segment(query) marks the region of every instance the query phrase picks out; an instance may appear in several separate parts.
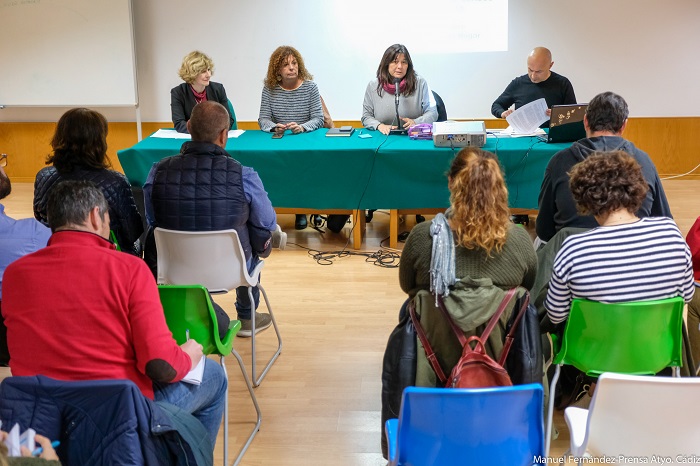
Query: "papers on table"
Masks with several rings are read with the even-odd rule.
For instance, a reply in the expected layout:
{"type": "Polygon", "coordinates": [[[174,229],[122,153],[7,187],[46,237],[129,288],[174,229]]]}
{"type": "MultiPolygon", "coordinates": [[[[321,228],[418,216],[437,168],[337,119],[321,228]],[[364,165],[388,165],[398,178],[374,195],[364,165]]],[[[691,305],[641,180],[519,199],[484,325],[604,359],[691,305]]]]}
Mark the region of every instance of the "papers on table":
{"type": "MultiPolygon", "coordinates": [[[[152,137],[190,140],[191,136],[186,133],[180,133],[173,129],[160,129],[150,136],[152,137]]],[[[229,130],[228,135],[229,138],[237,138],[246,131],[244,130],[237,129],[235,130],[229,130]]]]}
{"type": "Polygon", "coordinates": [[[533,135],[542,123],[550,119],[546,112],[548,108],[545,99],[541,98],[533,102],[531,102],[513,111],[506,119],[512,128],[512,135],[533,135]]]}
{"type": "Polygon", "coordinates": [[[498,138],[501,137],[529,137],[545,135],[546,133],[542,128],[538,128],[534,131],[530,133],[515,133],[513,127],[509,126],[507,128],[500,130],[487,130],[487,138],[492,137],[498,138]]]}
{"type": "Polygon", "coordinates": [[[195,385],[200,385],[202,381],[203,374],[205,363],[206,356],[202,356],[199,362],[181,381],[184,382],[195,385]]]}

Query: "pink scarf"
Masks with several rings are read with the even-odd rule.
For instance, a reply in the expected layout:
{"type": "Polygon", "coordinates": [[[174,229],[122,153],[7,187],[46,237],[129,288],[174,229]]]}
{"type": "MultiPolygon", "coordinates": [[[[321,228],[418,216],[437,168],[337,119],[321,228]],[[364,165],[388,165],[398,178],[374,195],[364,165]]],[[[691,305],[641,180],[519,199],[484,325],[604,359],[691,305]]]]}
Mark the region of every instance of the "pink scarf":
{"type": "MultiPolygon", "coordinates": [[[[382,86],[382,88],[388,93],[392,95],[394,95],[396,90],[395,84],[386,82],[382,86]]],[[[403,79],[400,81],[399,88],[400,94],[404,94],[406,87],[406,81],[407,80],[403,79]]]]}

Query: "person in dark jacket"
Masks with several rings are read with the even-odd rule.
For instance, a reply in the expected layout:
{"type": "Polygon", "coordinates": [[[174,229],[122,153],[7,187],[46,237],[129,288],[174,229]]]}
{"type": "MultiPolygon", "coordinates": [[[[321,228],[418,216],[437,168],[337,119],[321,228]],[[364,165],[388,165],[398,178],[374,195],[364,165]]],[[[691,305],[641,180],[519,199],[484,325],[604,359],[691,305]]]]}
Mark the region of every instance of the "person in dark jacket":
{"type": "Polygon", "coordinates": [[[538,238],[545,242],[549,241],[558,231],[565,227],[592,228],[599,226],[594,217],[579,215],[569,185],[569,173],[573,166],[582,161],[595,152],[623,151],[632,156],[640,165],[649,188],[640,208],[635,215],[639,217],[672,217],[668,202],[656,168],[648,154],[637,148],[632,143],[621,136],[626,126],[629,113],[627,104],[621,96],[611,92],[605,92],[596,96],[589,102],[584,119],[587,137],[574,143],[570,148],[558,152],[550,161],[545,171],[539,197],[539,210],[536,222],[536,230],[538,238]]]}
{"type": "MultiPolygon", "coordinates": [[[[541,98],[545,98],[548,108],[546,112],[549,117],[552,105],[573,104],[577,103],[573,87],[567,78],[551,71],[554,62],[550,50],[544,47],[537,47],[532,50],[527,59],[528,73],[513,79],[500,96],[493,102],[491,111],[493,116],[504,119],[516,109],[541,98]]],[[[545,121],[540,127],[544,128],[549,127],[549,121],[545,121]]]]}
{"type": "MultiPolygon", "coordinates": [[[[176,130],[181,133],[188,133],[187,122],[190,118],[194,106],[203,101],[213,101],[221,103],[228,110],[228,97],[222,84],[210,81],[214,68],[213,60],[201,51],[192,51],[184,57],[178,74],[185,82],[171,89],[171,111],[173,124],[176,130]]],[[[229,113],[229,124],[227,130],[234,125],[234,118],[229,113]]]]}
{"type": "MultiPolygon", "coordinates": [[[[211,231],[235,229],[240,239],[249,272],[257,266],[260,257],[265,257],[270,254],[272,233],[276,228],[276,215],[259,176],[252,168],[243,166],[225,151],[228,134],[227,111],[221,104],[214,102],[202,102],[193,109],[191,117],[187,124],[193,140],[183,144],[179,155],[165,158],[153,166],[144,185],[144,200],[147,220],[150,226],[145,257],[153,271],[157,264],[152,229],[156,227],[185,231],[211,231]]],[[[252,315],[255,314],[255,333],[270,327],[272,317],[267,313],[253,312],[259,305],[259,287],[252,288],[254,306],[250,303],[247,287],[238,287],[237,292],[236,307],[241,326],[238,336],[252,336],[252,315]]],[[[221,309],[217,313],[220,329],[226,329],[229,324],[221,319],[227,317],[221,309]]]]}
{"type": "Polygon", "coordinates": [[[95,183],[102,191],[109,205],[110,226],[122,250],[134,255],[141,255],[141,248],[139,238],[143,231],[143,222],[135,203],[130,184],[124,175],[111,169],[111,163],[107,154],[107,140],[108,124],[104,116],[98,112],[85,108],[76,108],[68,111],[59,118],[51,144],[53,153],[47,157],[46,163],[54,165],[42,169],[37,174],[35,179],[33,209],[35,218],[48,227],[47,200],[50,192],[58,182],[65,180],[86,180],[95,183]]]}

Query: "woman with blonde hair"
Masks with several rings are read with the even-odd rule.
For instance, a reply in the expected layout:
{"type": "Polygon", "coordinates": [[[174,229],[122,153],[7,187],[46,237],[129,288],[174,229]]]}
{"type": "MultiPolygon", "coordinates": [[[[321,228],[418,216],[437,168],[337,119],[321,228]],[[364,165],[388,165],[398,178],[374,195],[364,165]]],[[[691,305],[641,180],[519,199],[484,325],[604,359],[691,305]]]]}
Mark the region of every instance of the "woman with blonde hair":
{"type": "Polygon", "coordinates": [[[176,130],[181,133],[188,133],[187,122],[195,105],[203,101],[216,101],[225,107],[229,111],[230,129],[235,121],[230,113],[226,92],[223,85],[210,80],[213,74],[214,66],[212,59],[201,51],[192,51],[184,57],[178,73],[183,83],[171,89],[171,111],[173,124],[176,130]]]}
{"type": "Polygon", "coordinates": [[[536,273],[537,261],[530,237],[524,228],[511,222],[508,204],[508,193],[500,166],[495,155],[477,148],[464,148],[456,156],[448,172],[448,185],[450,192],[450,207],[444,216],[440,214],[431,222],[420,223],[413,228],[403,250],[400,264],[399,277],[401,287],[412,298],[421,289],[443,294],[453,283],[455,278],[490,279],[495,286],[506,290],[519,286],[529,289],[533,284],[536,273]]]}

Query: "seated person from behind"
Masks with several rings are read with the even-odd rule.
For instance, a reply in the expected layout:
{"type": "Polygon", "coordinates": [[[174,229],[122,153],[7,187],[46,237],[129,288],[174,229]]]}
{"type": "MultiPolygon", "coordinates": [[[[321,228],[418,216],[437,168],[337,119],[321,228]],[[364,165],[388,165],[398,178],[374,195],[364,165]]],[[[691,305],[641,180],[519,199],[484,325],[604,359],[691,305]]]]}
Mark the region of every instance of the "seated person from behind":
{"type": "MultiPolygon", "coordinates": [[[[319,91],[317,85],[312,81],[313,77],[305,67],[304,61],[298,50],[290,46],[280,46],[270,56],[268,68],[262,91],[260,109],[258,122],[261,130],[282,134],[288,129],[294,134],[313,131],[324,126],[324,111],[319,91]]],[[[308,226],[306,214],[296,214],[295,229],[302,230],[308,226]]]]}
{"type": "Polygon", "coordinates": [[[386,49],[378,67],[375,79],[369,82],[366,89],[363,104],[362,123],[365,128],[372,130],[378,130],[384,134],[389,134],[391,129],[401,128],[407,129],[416,124],[423,123],[434,123],[438,117],[435,101],[426,80],[416,73],[409,53],[406,47],[400,44],[395,44],[386,49]],[[401,122],[396,121],[395,93],[397,80],[399,84],[399,90],[400,94],[398,111],[401,122]]]}
{"type": "Polygon", "coordinates": [[[47,216],[47,200],[53,187],[61,180],[88,180],[96,184],[102,191],[109,205],[110,226],[122,250],[131,254],[140,256],[141,250],[139,239],[143,231],[142,219],[135,203],[130,184],[122,173],[111,169],[111,163],[107,154],[107,143],[108,123],[104,116],[98,112],[85,108],[74,108],[63,114],[57,124],[51,143],[53,154],[48,156],[46,163],[54,165],[42,169],[37,173],[34,186],[34,217],[45,225],[49,224],[47,216]]]}
{"type": "MultiPolygon", "coordinates": [[[[245,255],[249,272],[256,267],[262,257],[269,255],[271,248],[271,233],[276,227],[276,215],[259,176],[252,168],[243,166],[225,151],[228,134],[228,113],[223,106],[215,102],[202,102],[193,109],[191,117],[187,124],[192,140],[183,144],[179,155],[165,158],[153,166],[144,186],[145,213],[151,229],[158,227],[172,230],[195,231],[213,231],[235,229],[239,236],[245,255]]],[[[252,311],[259,306],[259,290],[256,286],[252,291],[255,303],[252,308],[246,286],[236,289],[236,307],[241,326],[238,336],[251,336],[252,325],[251,320],[252,311]]],[[[156,266],[155,247],[152,231],[148,233],[146,259],[153,270],[156,266]]],[[[269,314],[255,312],[256,333],[270,326],[271,318],[269,314]]],[[[228,316],[218,310],[219,328],[224,331],[228,328],[228,316]]]]}
{"type": "MultiPolygon", "coordinates": [[[[23,256],[46,246],[51,233],[49,229],[33,218],[16,220],[5,214],[4,205],[0,203],[0,286],[6,268],[10,263],[23,256]]],[[[0,202],[11,194],[11,182],[3,167],[8,163],[4,153],[0,163],[0,202]]],[[[0,315],[0,366],[7,366],[9,359],[6,336],[6,329],[2,315],[0,315]]],[[[0,300],[3,298],[0,289],[0,300]]]]}
{"type": "Polygon", "coordinates": [[[663,187],[656,169],[649,155],[635,147],[633,143],[624,139],[622,134],[626,126],[629,113],[627,104],[622,97],[609,91],[597,95],[589,103],[583,120],[587,136],[554,155],[546,167],[539,195],[536,229],[537,235],[542,241],[547,242],[560,230],[565,227],[593,228],[598,225],[593,215],[581,215],[577,210],[569,185],[569,173],[573,166],[582,161],[595,152],[623,151],[632,156],[640,165],[648,188],[636,213],[638,217],[672,217],[663,187]]]}
{"type": "MultiPolygon", "coordinates": [[[[495,286],[506,289],[522,286],[530,289],[535,278],[537,261],[530,237],[523,227],[511,223],[508,205],[508,194],[500,165],[494,155],[477,148],[464,148],[457,154],[448,172],[448,182],[451,206],[446,215],[449,237],[453,242],[443,243],[444,247],[455,245],[449,263],[454,262],[454,278],[490,279],[495,286]]],[[[431,284],[431,258],[433,249],[437,240],[431,232],[435,221],[418,224],[411,230],[403,250],[399,270],[399,278],[401,289],[413,298],[420,289],[435,292],[431,284]]]]}
{"type": "Polygon", "coordinates": [[[593,215],[600,226],[592,230],[568,237],[563,243],[554,262],[551,281],[545,304],[550,321],[555,324],[567,320],[572,299],[580,298],[606,303],[658,300],[681,296],[687,302],[694,296],[693,275],[690,252],[675,222],[669,218],[639,218],[636,214],[645,198],[648,188],[640,166],[631,156],[621,151],[606,153],[595,153],[572,168],[570,182],[571,192],[578,208],[585,215],[593,215]]]}
{"type": "MultiPolygon", "coordinates": [[[[228,98],[223,85],[216,82],[210,81],[214,68],[213,60],[203,52],[193,51],[184,57],[178,74],[185,82],[171,89],[171,111],[173,124],[176,130],[181,133],[187,133],[187,122],[190,118],[194,106],[203,101],[215,101],[221,104],[228,110],[228,98]]],[[[229,129],[234,125],[233,117],[229,114],[229,129]]]]}
{"type": "Polygon", "coordinates": [[[689,340],[693,354],[693,358],[696,365],[700,364],[700,294],[697,290],[700,286],[700,216],[695,222],[689,231],[686,237],[686,241],[689,246],[692,257],[696,291],[691,302],[688,305],[687,323],[689,340]]]}
{"type": "Polygon", "coordinates": [[[202,346],[192,339],[178,347],[167,326],[156,283],[143,260],[117,251],[108,239],[110,222],[107,203],[102,193],[93,183],[86,181],[64,181],[55,186],[49,195],[47,209],[52,234],[47,247],[18,259],[7,267],[3,281],[3,312],[7,329],[12,376],[30,376],[41,375],[64,381],[115,379],[130,379],[150,399],[166,401],[194,415],[208,431],[213,448],[223,413],[227,381],[221,366],[206,358],[202,385],[192,385],[179,382],[203,357],[202,346]]]}
{"type": "MultiPolygon", "coordinates": [[[[551,52],[547,48],[537,47],[532,50],[527,59],[528,74],[514,78],[492,105],[491,113],[498,118],[505,118],[513,112],[512,106],[516,109],[544,97],[548,106],[547,115],[551,115],[551,106],[556,105],[573,104],[577,103],[573,88],[569,80],[565,77],[551,71],[553,63],[551,52]]],[[[549,120],[540,126],[544,128],[549,127],[549,120]]]]}

